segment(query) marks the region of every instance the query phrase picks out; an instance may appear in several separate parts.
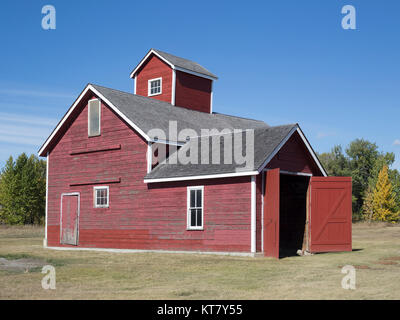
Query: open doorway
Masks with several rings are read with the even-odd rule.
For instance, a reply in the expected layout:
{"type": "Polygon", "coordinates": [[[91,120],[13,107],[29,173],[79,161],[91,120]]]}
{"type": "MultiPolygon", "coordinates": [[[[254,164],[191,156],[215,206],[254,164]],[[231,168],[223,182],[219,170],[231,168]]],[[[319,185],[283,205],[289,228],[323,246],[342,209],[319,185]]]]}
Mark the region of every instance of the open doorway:
{"type": "Polygon", "coordinates": [[[310,179],[308,176],[281,174],[280,177],[280,199],[279,232],[279,256],[284,257],[296,255],[297,251],[302,248],[305,230],[307,209],[307,191],[310,179]]]}

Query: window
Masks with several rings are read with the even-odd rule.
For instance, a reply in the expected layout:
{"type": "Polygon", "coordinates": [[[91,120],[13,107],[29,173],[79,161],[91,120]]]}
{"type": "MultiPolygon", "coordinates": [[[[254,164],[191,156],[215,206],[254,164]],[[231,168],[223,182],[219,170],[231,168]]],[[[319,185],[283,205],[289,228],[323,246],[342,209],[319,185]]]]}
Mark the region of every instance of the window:
{"type": "Polygon", "coordinates": [[[187,226],[188,230],[203,230],[203,197],[204,187],[203,186],[199,187],[188,187],[187,192],[188,210],[187,215],[187,226]]]}
{"type": "Polygon", "coordinates": [[[95,136],[99,136],[100,134],[100,120],[101,104],[99,99],[94,99],[89,101],[88,114],[88,133],[89,137],[95,136]]]}
{"type": "Polygon", "coordinates": [[[105,208],[109,207],[109,187],[107,186],[103,186],[99,187],[94,187],[94,207],[97,208],[105,208]]]}
{"type": "Polygon", "coordinates": [[[148,96],[152,96],[157,95],[162,93],[162,78],[156,78],[158,79],[154,79],[148,80],[148,96]]]}

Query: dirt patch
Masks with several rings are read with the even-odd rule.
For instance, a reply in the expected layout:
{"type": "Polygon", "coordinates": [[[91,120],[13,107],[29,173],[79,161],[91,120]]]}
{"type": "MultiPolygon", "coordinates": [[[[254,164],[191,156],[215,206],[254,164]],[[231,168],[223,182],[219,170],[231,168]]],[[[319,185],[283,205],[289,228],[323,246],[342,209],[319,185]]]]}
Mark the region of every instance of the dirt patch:
{"type": "MultiPolygon", "coordinates": [[[[354,265],[354,268],[357,269],[370,269],[370,267],[366,265],[354,265]]],[[[342,266],[338,266],[339,269],[340,267],[340,269],[344,267],[342,266]]]]}
{"type": "Polygon", "coordinates": [[[355,265],[354,267],[357,269],[370,269],[370,267],[366,265],[355,265]]]}
{"type": "Polygon", "coordinates": [[[381,260],[376,262],[377,264],[386,265],[397,265],[397,262],[384,260],[381,260]]]}
{"type": "Polygon", "coordinates": [[[0,270],[2,270],[14,272],[24,272],[26,273],[31,271],[35,271],[47,264],[45,261],[38,259],[25,258],[10,260],[4,258],[0,258],[0,270]]]}
{"type": "Polygon", "coordinates": [[[393,257],[388,257],[380,259],[381,260],[396,261],[400,261],[400,256],[391,256],[393,257]]]}

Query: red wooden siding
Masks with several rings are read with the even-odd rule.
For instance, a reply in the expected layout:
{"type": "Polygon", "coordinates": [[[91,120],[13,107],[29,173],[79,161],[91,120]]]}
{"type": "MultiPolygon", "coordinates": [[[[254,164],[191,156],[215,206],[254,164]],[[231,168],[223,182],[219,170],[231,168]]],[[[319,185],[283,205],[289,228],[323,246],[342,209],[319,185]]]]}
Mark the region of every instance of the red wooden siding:
{"type": "Polygon", "coordinates": [[[212,80],[207,79],[186,73],[178,71],[176,71],[176,90],[175,105],[187,108],[198,111],[210,113],[211,103],[211,92],[212,80]]]}
{"type": "Polygon", "coordinates": [[[60,215],[61,193],[80,192],[79,247],[183,250],[222,251],[250,251],[250,236],[251,188],[250,177],[204,180],[148,185],[143,182],[147,166],[146,159],[147,143],[111,110],[102,103],[101,110],[101,136],[88,138],[87,125],[87,105],[83,104],[76,118],[51,152],[49,158],[48,246],[60,246],[60,215]],[[204,185],[204,231],[187,231],[187,185],[204,185]],[[110,208],[93,208],[93,189],[94,185],[109,185],[110,208]]]}
{"type": "Polygon", "coordinates": [[[294,172],[311,173],[317,176],[321,176],[322,174],[318,167],[315,163],[307,148],[301,138],[296,131],[287,142],[275,156],[266,167],[270,169],[275,168],[280,168],[280,170],[294,172]]]}
{"type": "Polygon", "coordinates": [[[309,190],[309,196],[311,200],[309,203],[309,219],[310,223],[309,234],[309,251],[314,252],[345,251],[352,251],[352,182],[351,177],[312,177],[310,181],[309,190]]]}
{"type": "MultiPolygon", "coordinates": [[[[211,109],[211,100],[212,80],[207,79],[176,70],[175,103],[176,106],[182,107],[198,111],[210,113],[211,109]]],[[[144,96],[148,96],[148,80],[162,77],[162,93],[159,95],[150,96],[152,98],[164,101],[170,103],[172,102],[172,87],[173,71],[171,67],[159,58],[153,54],[148,59],[138,71],[136,77],[136,94],[144,96]]]]}
{"type": "Polygon", "coordinates": [[[162,77],[162,93],[159,95],[150,96],[152,98],[171,103],[172,93],[172,71],[171,67],[153,54],[143,65],[137,74],[136,82],[136,94],[148,97],[148,80],[162,77]]]}
{"type": "Polygon", "coordinates": [[[280,171],[279,168],[267,171],[265,181],[264,217],[264,256],[279,258],[279,241],[280,205],[280,171]]]}

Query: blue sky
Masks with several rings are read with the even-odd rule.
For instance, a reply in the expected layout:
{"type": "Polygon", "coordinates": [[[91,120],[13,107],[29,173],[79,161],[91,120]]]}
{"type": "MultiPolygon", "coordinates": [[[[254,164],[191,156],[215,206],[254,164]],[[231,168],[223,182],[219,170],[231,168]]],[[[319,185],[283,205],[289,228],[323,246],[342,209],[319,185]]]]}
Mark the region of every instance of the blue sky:
{"type": "Polygon", "coordinates": [[[335,144],[347,145],[354,138],[364,138],[377,143],[381,150],[395,152],[397,160],[394,167],[400,168],[400,132],[398,124],[400,116],[400,32],[400,1],[283,0],[279,1],[103,1],[52,0],[42,1],[2,0],[0,6],[0,167],[4,164],[9,155],[17,155],[22,152],[35,153],[87,83],[91,82],[133,93],[133,82],[129,77],[130,72],[151,47],[197,61],[219,77],[214,90],[214,111],[260,119],[272,125],[298,122],[317,152],[329,151],[335,144]],[[356,8],[357,30],[343,30],[341,8],[348,3],[356,8]],[[56,8],[57,30],[42,30],[42,6],[50,4],[56,8]]]}

